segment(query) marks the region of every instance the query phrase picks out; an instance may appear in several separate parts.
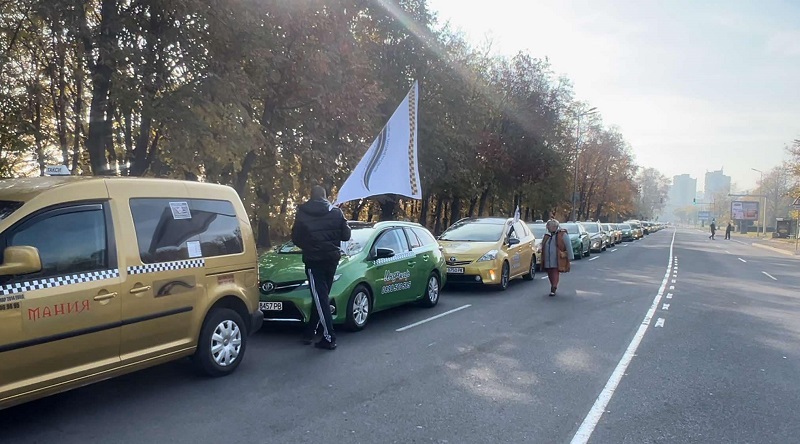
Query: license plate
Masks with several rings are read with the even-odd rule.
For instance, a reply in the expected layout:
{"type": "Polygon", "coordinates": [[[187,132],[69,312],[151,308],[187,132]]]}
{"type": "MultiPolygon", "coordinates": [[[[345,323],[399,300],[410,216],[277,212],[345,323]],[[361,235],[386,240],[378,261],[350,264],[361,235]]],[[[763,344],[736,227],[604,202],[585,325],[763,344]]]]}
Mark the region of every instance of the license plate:
{"type": "Polygon", "coordinates": [[[260,302],[259,305],[260,310],[265,311],[281,311],[282,309],[282,302],[260,302]]]}
{"type": "Polygon", "coordinates": [[[463,274],[465,273],[465,269],[462,267],[447,267],[447,273],[450,274],[463,274]]]}

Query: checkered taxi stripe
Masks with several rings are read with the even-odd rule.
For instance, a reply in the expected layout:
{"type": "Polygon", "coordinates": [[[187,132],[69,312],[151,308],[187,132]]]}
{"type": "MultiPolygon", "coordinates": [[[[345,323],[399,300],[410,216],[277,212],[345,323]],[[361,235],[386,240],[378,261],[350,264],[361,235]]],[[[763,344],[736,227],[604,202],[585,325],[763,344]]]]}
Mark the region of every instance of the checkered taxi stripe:
{"type": "Polygon", "coordinates": [[[205,267],[205,259],[193,259],[191,260],[186,260],[151,264],[147,264],[139,266],[131,266],[127,268],[128,274],[135,275],[168,271],[196,268],[201,268],[205,267]]]}
{"type": "Polygon", "coordinates": [[[119,269],[106,270],[75,274],[66,276],[56,277],[11,284],[0,287],[0,296],[4,296],[31,291],[82,283],[91,282],[120,277],[119,269]]]}
{"type": "Polygon", "coordinates": [[[414,258],[416,254],[413,252],[407,252],[398,254],[389,258],[384,258],[375,260],[374,263],[377,265],[385,265],[391,263],[414,258]]]}

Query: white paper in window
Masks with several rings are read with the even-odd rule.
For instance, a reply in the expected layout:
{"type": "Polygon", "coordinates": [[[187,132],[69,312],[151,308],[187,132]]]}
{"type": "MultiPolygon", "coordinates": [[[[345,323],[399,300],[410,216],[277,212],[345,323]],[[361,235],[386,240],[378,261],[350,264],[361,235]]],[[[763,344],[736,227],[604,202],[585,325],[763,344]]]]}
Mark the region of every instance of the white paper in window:
{"type": "Polygon", "coordinates": [[[199,241],[188,241],[187,244],[189,257],[192,258],[202,257],[202,254],[201,245],[199,241]]]}
{"type": "Polygon", "coordinates": [[[192,218],[188,203],[186,202],[170,202],[170,207],[172,212],[173,218],[177,220],[182,219],[190,219],[192,218]]]}

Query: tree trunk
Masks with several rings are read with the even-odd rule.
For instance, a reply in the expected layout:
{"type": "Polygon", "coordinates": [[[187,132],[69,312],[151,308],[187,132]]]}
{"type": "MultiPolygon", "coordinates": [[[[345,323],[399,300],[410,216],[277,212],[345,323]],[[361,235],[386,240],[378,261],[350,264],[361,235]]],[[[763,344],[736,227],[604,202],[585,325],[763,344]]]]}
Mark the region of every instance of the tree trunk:
{"type": "Polygon", "coordinates": [[[256,159],[256,152],[253,150],[247,152],[242,162],[242,165],[239,173],[236,178],[234,189],[238,192],[239,196],[243,198],[246,188],[250,173],[252,169],[256,159]]]}
{"type": "MultiPolygon", "coordinates": [[[[73,136],[72,171],[74,175],[77,171],[80,159],[81,149],[81,141],[83,129],[83,86],[84,81],[83,60],[83,48],[76,49],[75,87],[76,85],[75,99],[73,105],[74,121],[73,136]]],[[[78,45],[81,46],[80,39],[78,45]]]]}
{"type": "Polygon", "coordinates": [[[270,226],[268,221],[261,218],[259,218],[257,222],[257,247],[260,248],[267,248],[267,249],[272,247],[270,236],[270,226]]]}
{"type": "Polygon", "coordinates": [[[459,197],[454,196],[451,202],[450,215],[449,220],[453,223],[461,218],[461,210],[462,202],[459,197]]]}
{"type": "Polygon", "coordinates": [[[479,197],[475,196],[470,199],[470,203],[468,211],[468,217],[472,218],[474,215],[477,206],[478,200],[478,198],[479,197]]]}
{"type": "MultiPolygon", "coordinates": [[[[92,68],[92,96],[89,117],[90,121],[87,141],[86,143],[89,154],[92,173],[97,175],[106,173],[106,142],[111,136],[112,129],[107,117],[110,99],[109,95],[115,66],[114,54],[117,48],[118,7],[117,0],[102,0],[100,11],[100,31],[97,38],[98,57],[92,68]]],[[[86,48],[90,55],[91,57],[91,48],[86,48]]]]}
{"type": "Polygon", "coordinates": [[[441,225],[441,221],[443,201],[442,197],[438,196],[436,198],[436,204],[434,212],[434,234],[438,236],[442,232],[441,225]]]}
{"type": "Polygon", "coordinates": [[[421,206],[419,216],[418,223],[428,228],[428,214],[430,202],[431,197],[424,197],[421,202],[421,206]]]}
{"type": "Polygon", "coordinates": [[[487,202],[489,195],[490,190],[490,186],[487,186],[481,194],[479,199],[479,203],[477,216],[480,217],[484,215],[486,210],[487,202]]]}
{"type": "Polygon", "coordinates": [[[384,195],[384,198],[380,200],[380,221],[390,221],[396,219],[397,195],[384,195]]]}

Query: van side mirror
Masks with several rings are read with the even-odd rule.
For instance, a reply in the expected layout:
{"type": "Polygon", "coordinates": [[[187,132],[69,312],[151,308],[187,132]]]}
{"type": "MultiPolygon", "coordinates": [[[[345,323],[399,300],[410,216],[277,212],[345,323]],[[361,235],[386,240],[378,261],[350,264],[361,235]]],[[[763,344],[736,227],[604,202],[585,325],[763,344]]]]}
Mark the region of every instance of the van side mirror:
{"type": "Polygon", "coordinates": [[[387,248],[377,248],[376,252],[375,259],[381,259],[390,258],[396,255],[393,249],[387,248]]]}
{"type": "Polygon", "coordinates": [[[37,248],[29,246],[11,246],[4,249],[4,261],[0,268],[0,276],[5,276],[26,274],[41,271],[42,267],[41,263],[41,259],[37,248]]]}

